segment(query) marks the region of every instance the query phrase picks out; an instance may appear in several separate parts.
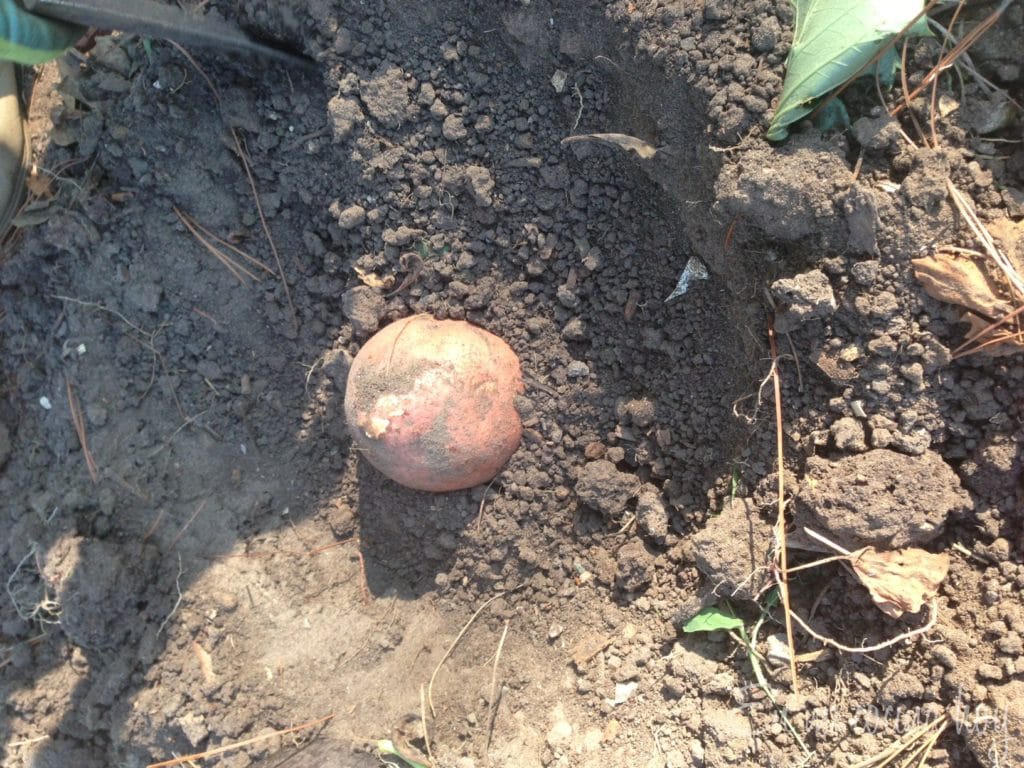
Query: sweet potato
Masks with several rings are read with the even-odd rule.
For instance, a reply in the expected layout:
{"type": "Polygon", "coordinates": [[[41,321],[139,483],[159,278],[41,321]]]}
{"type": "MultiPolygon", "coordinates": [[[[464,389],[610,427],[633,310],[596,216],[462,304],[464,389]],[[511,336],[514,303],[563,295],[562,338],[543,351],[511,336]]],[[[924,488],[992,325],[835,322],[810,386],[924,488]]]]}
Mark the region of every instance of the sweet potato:
{"type": "Polygon", "coordinates": [[[425,314],[393,322],[369,339],[356,356],[349,371],[345,397],[346,420],[356,446],[373,466],[402,485],[419,490],[440,492],[470,487],[493,479],[519,445],[522,427],[513,399],[524,390],[518,358],[503,340],[464,321],[437,320],[425,314]]]}

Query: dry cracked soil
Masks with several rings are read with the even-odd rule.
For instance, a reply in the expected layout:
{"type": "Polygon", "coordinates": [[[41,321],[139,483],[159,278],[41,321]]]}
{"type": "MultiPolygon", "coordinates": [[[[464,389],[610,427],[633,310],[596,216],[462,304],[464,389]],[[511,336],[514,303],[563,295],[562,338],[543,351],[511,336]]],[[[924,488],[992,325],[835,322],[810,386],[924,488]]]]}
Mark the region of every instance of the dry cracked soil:
{"type": "MultiPolygon", "coordinates": [[[[859,765],[920,725],[939,735],[925,765],[964,768],[1024,765],[1024,540],[1021,458],[1024,370],[1020,355],[954,354],[967,335],[957,307],[930,298],[915,279],[910,260],[944,246],[981,249],[949,195],[951,181],[1018,265],[1024,245],[1024,149],[1021,118],[1023,8],[1016,2],[973,50],[973,67],[999,88],[989,91],[969,72],[940,81],[933,128],[927,94],[897,120],[888,117],[873,86],[847,93],[852,127],[825,134],[805,125],[778,146],[763,141],[792,37],[793,11],[785,0],[296,0],[226,0],[198,5],[314,60],[292,68],[116,34],[33,73],[31,198],[0,261],[0,693],[0,763],[7,768],[137,768],[227,746],[195,764],[235,768],[380,766],[374,742],[388,738],[406,757],[441,768],[819,766],[859,765]],[[383,478],[352,449],[342,410],[348,362],[377,327],[417,313],[470,320],[502,337],[520,356],[526,380],[522,445],[491,485],[441,495],[409,491],[383,478]],[[782,613],[770,603],[778,477],[770,327],[776,331],[789,533],[810,527],[847,547],[916,547],[950,554],[950,570],[935,599],[935,613],[887,617],[840,561],[791,574],[792,611],[853,651],[837,651],[796,627],[800,688],[778,662],[782,613]],[[708,605],[731,611],[759,633],[754,661],[728,632],[683,633],[685,622],[708,605]],[[689,290],[667,301],[689,263],[689,290]],[[922,629],[877,651],[856,651],[922,629]],[[576,138],[619,133],[631,142],[576,138]]],[[[906,71],[912,87],[937,59],[937,38],[909,46],[906,71]]],[[[980,1],[958,23],[977,24],[993,6],[980,1]]],[[[821,557],[792,549],[794,564],[821,557]]]]}

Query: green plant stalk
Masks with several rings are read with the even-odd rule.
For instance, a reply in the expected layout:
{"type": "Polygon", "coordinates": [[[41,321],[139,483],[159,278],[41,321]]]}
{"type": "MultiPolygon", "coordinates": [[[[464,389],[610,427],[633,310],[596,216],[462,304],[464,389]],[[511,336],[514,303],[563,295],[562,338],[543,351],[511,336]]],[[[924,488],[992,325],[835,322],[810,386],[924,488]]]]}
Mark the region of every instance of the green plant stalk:
{"type": "MultiPolygon", "coordinates": [[[[810,757],[812,753],[788,718],[784,709],[779,705],[776,697],[770,686],[760,661],[760,655],[756,650],[757,635],[769,614],[771,605],[762,606],[762,613],[753,627],[749,639],[744,628],[739,627],[739,637],[747,652],[747,655],[759,687],[763,690],[779,716],[785,727],[797,742],[806,757],[810,757]]],[[[773,595],[777,596],[777,592],[773,591],[773,595]]]]}
{"type": "MultiPolygon", "coordinates": [[[[379,753],[383,762],[383,757],[387,756],[397,758],[410,768],[431,768],[426,764],[415,760],[399,752],[392,741],[388,739],[376,741],[375,746],[379,753]]],[[[384,761],[386,764],[395,765],[389,761],[384,761]]]]}

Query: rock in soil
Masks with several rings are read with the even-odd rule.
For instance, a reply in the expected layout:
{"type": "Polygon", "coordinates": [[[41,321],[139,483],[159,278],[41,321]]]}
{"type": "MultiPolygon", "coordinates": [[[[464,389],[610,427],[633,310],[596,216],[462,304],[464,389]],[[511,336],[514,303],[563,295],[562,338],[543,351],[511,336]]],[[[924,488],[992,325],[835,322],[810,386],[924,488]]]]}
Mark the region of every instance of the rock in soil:
{"type": "Polygon", "coordinates": [[[621,517],[626,508],[627,503],[639,492],[640,484],[636,476],[621,471],[610,461],[602,459],[585,464],[581,471],[575,487],[576,493],[581,502],[613,520],[621,517]]]}
{"type": "Polygon", "coordinates": [[[756,504],[750,499],[734,499],[725,503],[720,514],[712,518],[705,527],[693,537],[693,552],[698,569],[706,575],[716,595],[752,600],[767,582],[770,553],[773,543],[772,526],[761,518],[756,504]]]}
{"type": "Polygon", "coordinates": [[[771,291],[781,310],[775,317],[775,330],[784,333],[790,332],[810,320],[828,318],[836,309],[837,305],[835,297],[827,276],[820,270],[815,269],[791,278],[777,280],[772,284],[771,291]]]}
{"type": "Polygon", "coordinates": [[[956,474],[938,454],[928,450],[918,456],[910,456],[886,449],[877,449],[833,461],[812,456],[808,461],[795,506],[798,527],[807,526],[815,529],[847,548],[854,549],[869,545],[888,550],[926,544],[942,534],[949,515],[966,512],[972,505],[956,474]]]}

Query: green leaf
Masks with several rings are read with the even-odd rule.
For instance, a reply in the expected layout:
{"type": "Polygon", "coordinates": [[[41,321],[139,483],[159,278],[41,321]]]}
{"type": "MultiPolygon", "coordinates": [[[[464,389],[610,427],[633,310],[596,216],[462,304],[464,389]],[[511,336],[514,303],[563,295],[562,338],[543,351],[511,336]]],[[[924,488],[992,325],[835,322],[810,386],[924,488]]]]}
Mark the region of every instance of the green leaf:
{"type": "Polygon", "coordinates": [[[85,28],[47,19],[24,10],[16,0],[0,0],[0,59],[24,65],[34,65],[47,61],[60,55],[85,33],[85,28]]]}
{"type": "MultiPolygon", "coordinates": [[[[424,763],[409,757],[399,751],[391,740],[386,739],[377,741],[375,745],[380,756],[384,757],[388,757],[392,756],[398,758],[410,768],[431,768],[424,763]]],[[[388,764],[393,765],[395,764],[385,761],[388,764]]]]}
{"type": "Polygon", "coordinates": [[[729,611],[717,606],[710,606],[703,609],[689,620],[683,628],[683,633],[704,632],[739,629],[743,627],[743,621],[729,611]]]}
{"type": "MultiPolygon", "coordinates": [[[[779,102],[766,137],[772,141],[783,140],[788,134],[788,127],[812,112],[818,99],[841,85],[865,66],[884,46],[922,11],[924,0],[791,0],[796,13],[794,39],[787,63],[787,72],[779,102]]],[[[913,35],[928,35],[926,19],[922,16],[909,31],[913,35]]]]}

